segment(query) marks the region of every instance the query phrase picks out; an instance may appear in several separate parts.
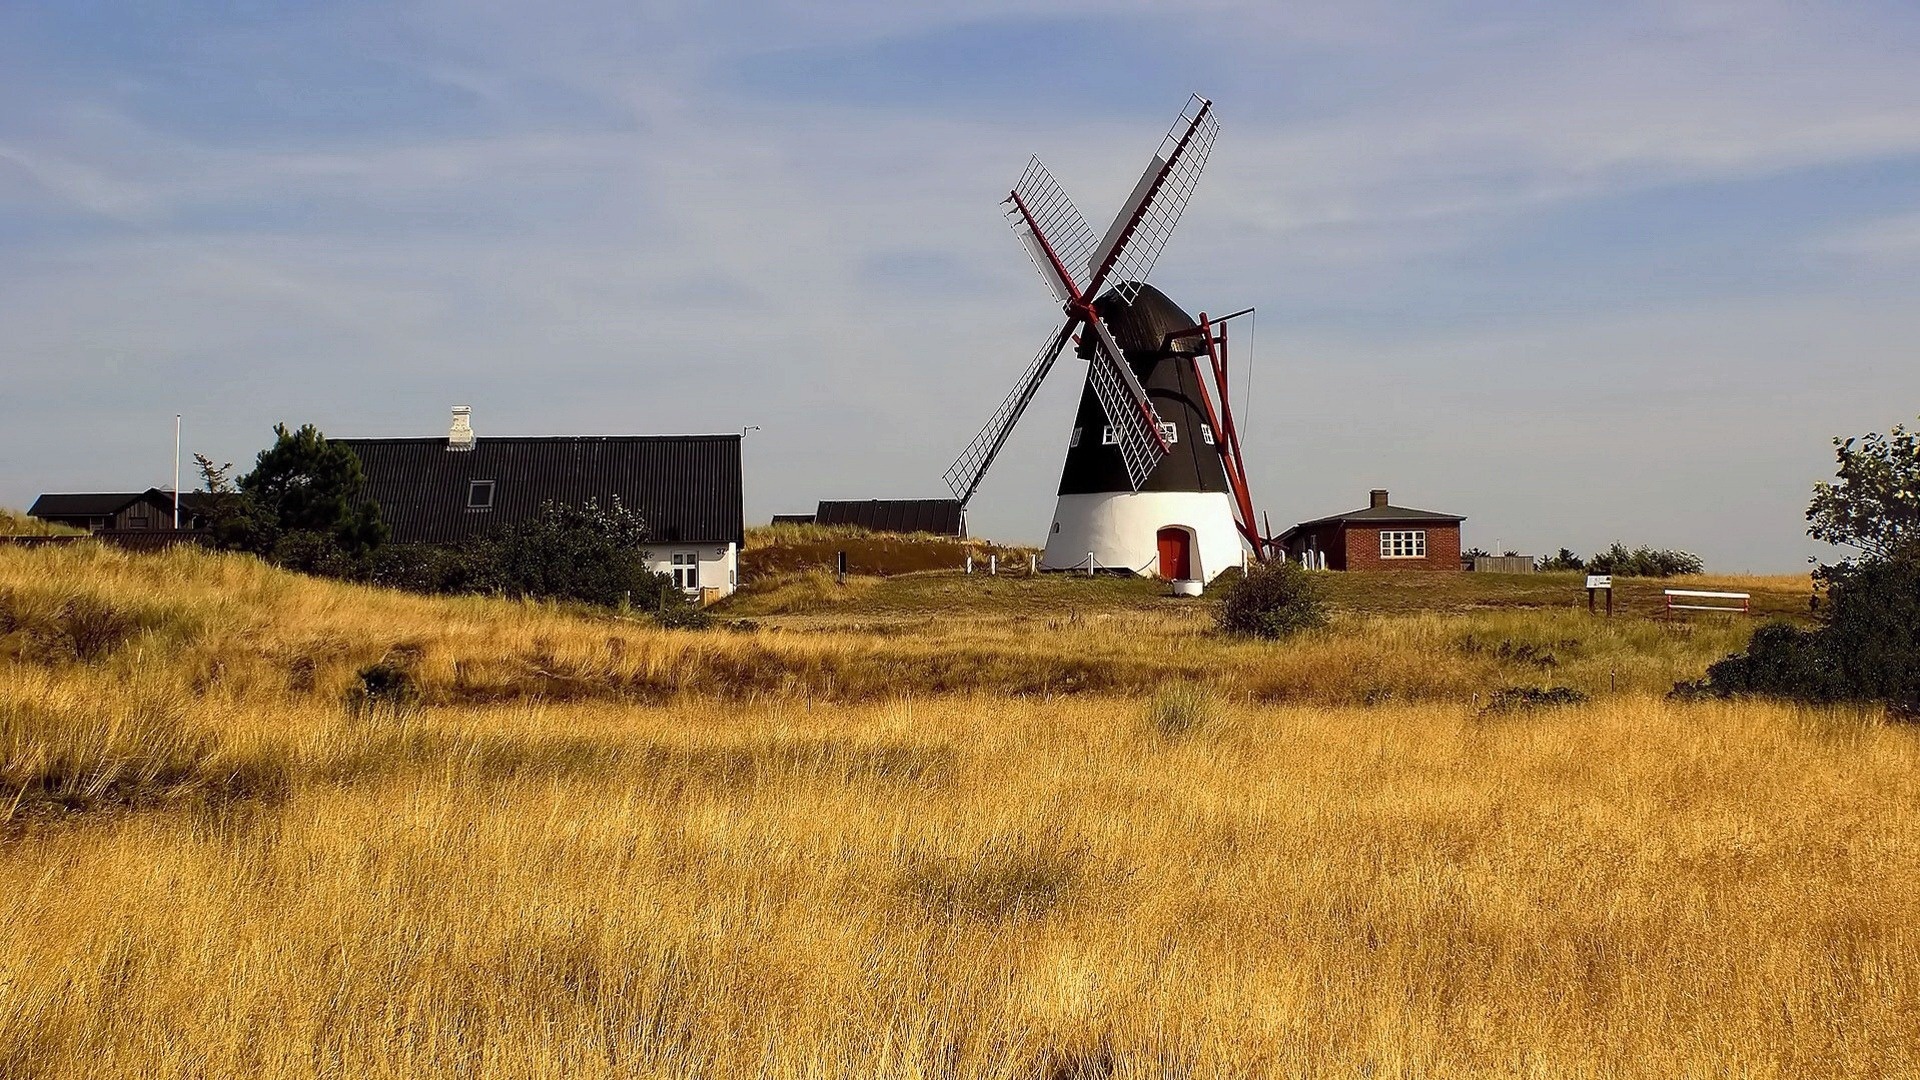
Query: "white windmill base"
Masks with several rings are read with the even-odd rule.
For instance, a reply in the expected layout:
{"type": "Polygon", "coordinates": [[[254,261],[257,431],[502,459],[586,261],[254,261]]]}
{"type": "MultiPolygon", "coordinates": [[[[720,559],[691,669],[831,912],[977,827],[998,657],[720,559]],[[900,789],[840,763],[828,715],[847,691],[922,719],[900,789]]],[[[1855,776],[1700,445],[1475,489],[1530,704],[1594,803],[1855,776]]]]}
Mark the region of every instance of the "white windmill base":
{"type": "Polygon", "coordinates": [[[1060,495],[1041,562],[1041,570],[1086,572],[1091,558],[1093,570],[1123,570],[1150,576],[1159,574],[1158,533],[1165,528],[1180,528],[1189,533],[1190,578],[1208,582],[1228,568],[1242,566],[1243,542],[1235,523],[1229,494],[1218,492],[1122,492],[1060,495]]]}

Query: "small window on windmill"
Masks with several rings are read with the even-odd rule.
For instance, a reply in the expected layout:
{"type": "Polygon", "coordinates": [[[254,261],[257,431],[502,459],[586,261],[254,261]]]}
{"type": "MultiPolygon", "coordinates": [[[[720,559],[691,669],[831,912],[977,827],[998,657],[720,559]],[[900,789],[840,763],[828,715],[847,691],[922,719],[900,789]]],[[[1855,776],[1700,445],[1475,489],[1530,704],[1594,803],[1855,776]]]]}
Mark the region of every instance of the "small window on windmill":
{"type": "Polygon", "coordinates": [[[1072,428],[1069,444],[1069,448],[1077,448],[1080,444],[1083,432],[1083,429],[1079,427],[1072,428]]]}
{"type": "Polygon", "coordinates": [[[1214,435],[1210,425],[1204,423],[1200,425],[1200,429],[1203,441],[1207,445],[1215,445],[1214,435]]]}
{"type": "Polygon", "coordinates": [[[471,480],[469,486],[467,508],[471,510],[490,510],[494,505],[495,480],[471,480]]]}
{"type": "Polygon", "coordinates": [[[1112,425],[1105,425],[1102,429],[1101,444],[1104,446],[1112,446],[1118,444],[1118,438],[1115,429],[1112,425]]]}
{"type": "Polygon", "coordinates": [[[1177,423],[1163,421],[1158,424],[1159,431],[1162,438],[1169,445],[1177,443],[1178,439],[1177,423]]]}

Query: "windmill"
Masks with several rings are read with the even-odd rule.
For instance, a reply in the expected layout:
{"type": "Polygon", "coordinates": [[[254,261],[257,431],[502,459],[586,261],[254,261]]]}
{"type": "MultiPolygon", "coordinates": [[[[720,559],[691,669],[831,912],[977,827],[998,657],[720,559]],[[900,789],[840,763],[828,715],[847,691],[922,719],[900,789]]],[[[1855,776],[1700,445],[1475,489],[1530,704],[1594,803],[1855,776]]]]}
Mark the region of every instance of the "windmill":
{"type": "Polygon", "coordinates": [[[1097,237],[1036,156],[1004,202],[1006,217],[1066,315],[997,410],[945,475],[962,508],[969,502],[1016,424],[1069,342],[1088,366],[1041,568],[1122,570],[1202,582],[1241,562],[1245,549],[1263,557],[1268,547],[1256,526],[1227,391],[1226,322],[1252,309],[1217,320],[1191,317],[1145,281],[1198,183],[1218,130],[1210,101],[1195,94],[1171,128],[1104,236],[1097,237]]]}

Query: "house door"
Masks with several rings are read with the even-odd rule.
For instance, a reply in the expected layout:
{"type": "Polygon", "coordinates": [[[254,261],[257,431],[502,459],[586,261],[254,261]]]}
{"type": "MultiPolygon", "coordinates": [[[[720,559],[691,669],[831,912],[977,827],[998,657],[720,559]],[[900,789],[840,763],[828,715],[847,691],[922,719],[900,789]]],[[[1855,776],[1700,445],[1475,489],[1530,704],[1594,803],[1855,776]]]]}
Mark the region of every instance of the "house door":
{"type": "Polygon", "coordinates": [[[1160,529],[1157,534],[1160,574],[1163,579],[1182,580],[1191,578],[1190,551],[1191,537],[1187,530],[1175,527],[1160,529]]]}

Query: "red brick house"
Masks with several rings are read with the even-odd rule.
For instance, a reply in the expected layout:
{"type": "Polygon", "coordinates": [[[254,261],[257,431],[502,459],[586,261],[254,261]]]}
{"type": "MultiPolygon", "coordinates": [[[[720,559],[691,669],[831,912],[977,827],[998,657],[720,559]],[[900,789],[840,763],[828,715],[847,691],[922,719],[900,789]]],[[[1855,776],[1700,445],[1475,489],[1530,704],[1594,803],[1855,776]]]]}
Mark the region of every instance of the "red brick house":
{"type": "Polygon", "coordinates": [[[1409,570],[1458,571],[1462,570],[1460,526],[1464,517],[1390,505],[1386,489],[1374,489],[1366,508],[1298,524],[1281,534],[1280,542],[1290,560],[1329,570],[1409,570]]]}

